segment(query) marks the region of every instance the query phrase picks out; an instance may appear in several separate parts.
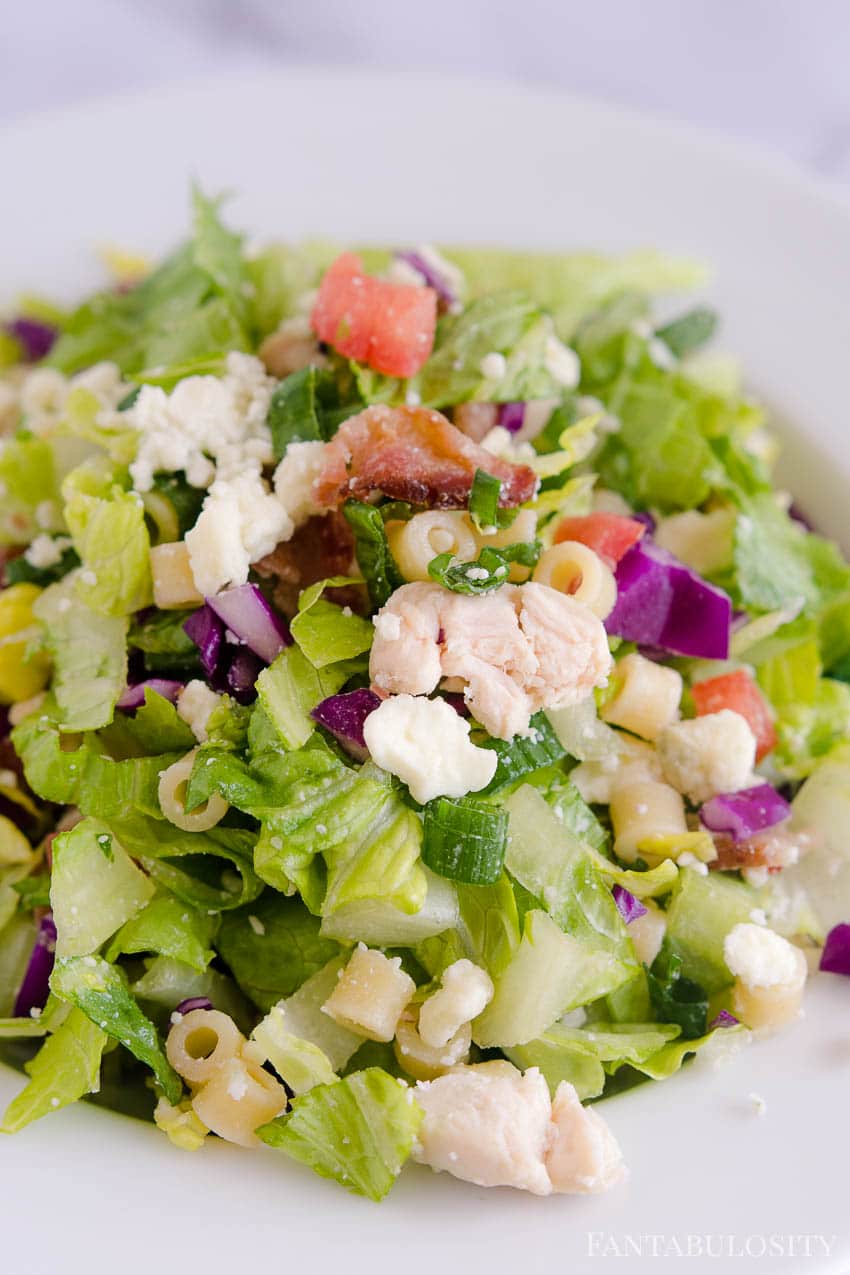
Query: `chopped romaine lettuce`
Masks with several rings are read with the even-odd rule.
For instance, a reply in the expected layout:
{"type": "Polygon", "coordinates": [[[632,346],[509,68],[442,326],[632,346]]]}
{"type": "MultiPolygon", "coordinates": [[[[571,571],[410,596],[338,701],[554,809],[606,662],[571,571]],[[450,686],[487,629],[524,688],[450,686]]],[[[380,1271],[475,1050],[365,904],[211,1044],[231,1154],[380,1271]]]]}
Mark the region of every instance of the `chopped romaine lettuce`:
{"type": "Polygon", "coordinates": [[[73,1103],[98,1088],[101,1058],[109,1037],[84,1012],[75,1008],[47,1040],[27,1067],[30,1078],[29,1082],[7,1107],[0,1130],[5,1133],[15,1133],[33,1121],[73,1103]]]}

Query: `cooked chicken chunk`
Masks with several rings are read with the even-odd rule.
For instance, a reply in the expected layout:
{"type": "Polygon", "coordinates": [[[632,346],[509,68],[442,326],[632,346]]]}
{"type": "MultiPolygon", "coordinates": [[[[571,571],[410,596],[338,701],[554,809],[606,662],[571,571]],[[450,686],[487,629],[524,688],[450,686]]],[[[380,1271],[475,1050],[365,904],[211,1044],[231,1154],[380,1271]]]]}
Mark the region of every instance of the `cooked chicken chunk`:
{"type": "Polygon", "coordinates": [[[572,598],[542,584],[507,585],[479,597],[452,593],[435,584],[413,583],[398,589],[376,618],[376,634],[369,668],[374,685],[385,692],[420,695],[432,692],[443,677],[464,688],[465,699],[472,713],[492,735],[505,739],[528,730],[531,715],[540,708],[573,705],[606,679],[612,663],[603,624],[589,609],[572,598]]]}

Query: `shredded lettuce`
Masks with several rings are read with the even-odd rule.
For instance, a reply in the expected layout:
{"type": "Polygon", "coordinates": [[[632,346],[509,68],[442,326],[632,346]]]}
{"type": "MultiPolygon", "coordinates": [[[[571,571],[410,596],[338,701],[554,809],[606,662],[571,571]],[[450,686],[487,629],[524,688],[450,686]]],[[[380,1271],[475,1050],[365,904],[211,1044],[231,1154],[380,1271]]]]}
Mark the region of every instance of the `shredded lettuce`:
{"type": "Polygon", "coordinates": [[[539,1068],[547,1082],[553,1095],[559,1083],[566,1081],[574,1085],[582,1101],[601,1096],[607,1077],[625,1063],[638,1068],[681,1033],[678,1025],[647,1023],[615,1023],[594,1022],[589,1028],[577,1028],[556,1022],[540,1038],[505,1051],[511,1061],[523,1070],[535,1066],[539,1068]]]}
{"type": "Polygon", "coordinates": [[[110,616],[123,616],[142,609],[151,603],[150,540],[145,520],[144,504],[138,496],[114,485],[105,491],[90,490],[95,484],[85,482],[78,469],[74,486],[65,485],[66,500],[65,515],[83,569],[75,575],[77,595],[86,606],[99,613],[110,616]]]}
{"type": "Polygon", "coordinates": [[[7,1107],[0,1130],[8,1134],[17,1132],[33,1121],[60,1109],[98,1089],[101,1059],[108,1035],[80,1009],[73,1009],[65,1020],[45,1042],[35,1057],[27,1066],[30,1081],[7,1107]]]}
{"type": "Polygon", "coordinates": [[[422,1116],[411,1090],[379,1068],[368,1068],[330,1085],[321,1085],[294,1099],[289,1113],[257,1131],[263,1141],[307,1165],[322,1177],[334,1179],[350,1191],[378,1201],[387,1194],[410,1153],[422,1116]]]}
{"type": "Polygon", "coordinates": [[[146,875],[140,871],[102,822],[89,817],[55,839],[51,881],[51,905],[57,930],[56,950],[59,956],[81,956],[95,951],[121,927],[148,904],[154,893],[154,886],[146,875]]]}
{"type": "Polygon", "coordinates": [[[286,648],[267,669],[260,674],[256,683],[259,701],[275,731],[286,748],[296,750],[303,747],[315,732],[315,724],[309,714],[318,703],[341,689],[351,672],[348,665],[316,668],[297,645],[286,648]]]}
{"type": "Polygon", "coordinates": [[[27,544],[43,528],[36,517],[36,509],[42,506],[53,512],[48,529],[54,531],[62,530],[61,503],[53,449],[49,441],[20,430],[15,437],[4,439],[0,445],[0,480],[3,496],[0,514],[0,544],[27,544]]]}
{"type": "Polygon", "coordinates": [[[298,611],[290,625],[292,636],[314,668],[323,669],[330,665],[352,660],[370,650],[374,632],[372,622],[322,597],[325,589],[354,583],[350,577],[334,577],[316,582],[299,595],[298,611]]]}
{"type": "Polygon", "coordinates": [[[319,934],[320,922],[295,898],[284,898],[268,889],[258,900],[224,916],[215,946],[243,992],[262,1009],[267,1011],[280,999],[291,995],[309,978],[339,953],[339,944],[319,934]]]}
{"type": "Polygon", "coordinates": [[[55,666],[51,690],[57,707],[57,723],[63,731],[73,732],[96,729],[110,723],[118,699],[126,684],[127,670],[126,642],[128,626],[125,618],[94,613],[77,595],[77,573],[73,572],[62,581],[47,588],[35,604],[35,614],[44,626],[44,645],[55,666]]]}
{"type": "Polygon", "coordinates": [[[205,971],[216,954],[211,946],[218,927],[218,918],[188,905],[184,902],[168,895],[153,899],[140,913],[124,924],[109,944],[106,957],[112,963],[122,955],[145,953],[156,953],[182,962],[199,972],[205,971]]]}
{"type": "Polygon", "coordinates": [[[215,202],[193,191],[193,239],[175,252],[138,285],[123,294],[110,291],[95,294],[70,315],[47,361],[62,372],[72,373],[104,360],[115,361],[124,373],[145,380],[145,369],[153,370],[154,380],[163,385],[193,371],[216,371],[228,351],[250,349],[252,320],[247,294],[251,283],[239,238],[222,227],[215,202]]]}

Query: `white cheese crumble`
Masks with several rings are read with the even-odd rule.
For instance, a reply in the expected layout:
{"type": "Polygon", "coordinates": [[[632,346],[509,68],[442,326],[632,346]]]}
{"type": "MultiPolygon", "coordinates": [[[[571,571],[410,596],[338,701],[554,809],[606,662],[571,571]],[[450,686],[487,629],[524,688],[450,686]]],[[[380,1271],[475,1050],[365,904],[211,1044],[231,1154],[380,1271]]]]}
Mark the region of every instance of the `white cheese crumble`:
{"type": "Polygon", "coordinates": [[[273,460],[271,437],[265,420],[276,381],[268,376],[260,359],[234,351],[227,356],[225,376],[190,376],[180,381],[169,394],[158,386],[144,385],[133,405],[122,415],[123,423],[140,433],[137,455],[129,469],[137,491],[150,491],[156,472],[184,471],[191,485],[205,486],[217,471],[219,477],[238,473],[247,465],[259,473],[261,466],[273,460]]]}
{"type": "Polygon", "coordinates": [[[422,804],[438,796],[460,797],[485,787],[493,777],[496,767],[496,753],[475,746],[469,739],[470,727],[445,700],[430,700],[423,696],[400,694],[386,699],[364,721],[364,738],[374,763],[405,781],[415,799],[422,804]]]}
{"type": "Polygon", "coordinates": [[[794,983],[798,977],[800,968],[799,951],[789,941],[762,925],[750,923],[738,923],[726,936],[724,943],[724,958],[729,970],[749,988],[775,987],[794,983]]]}
{"type": "Polygon", "coordinates": [[[318,441],[289,443],[285,455],[274,473],[274,487],[276,495],[292,522],[294,528],[299,526],[318,510],[313,495],[313,486],[320,474],[324,463],[325,444],[318,441]]]}
{"type": "Polygon", "coordinates": [[[54,538],[46,534],[36,536],[25,552],[24,557],[29,564],[38,569],[45,569],[58,564],[61,560],[64,550],[73,543],[68,537],[60,537],[54,538]]]}
{"type": "Polygon", "coordinates": [[[672,786],[696,803],[700,803],[719,793],[734,792],[746,786],[750,779],[755,761],[756,741],[750,726],[740,714],[728,709],[675,723],[666,727],[659,736],[657,746],[665,777],[672,786]]]}
{"type": "Polygon", "coordinates": [[[750,1102],[755,1110],[756,1115],[761,1116],[765,1116],[767,1109],[767,1103],[763,1096],[755,1092],[751,1092],[748,1097],[750,1102]]]}
{"type": "Polygon", "coordinates": [[[546,342],[544,358],[545,367],[554,380],[559,384],[567,388],[575,388],[579,383],[581,371],[580,361],[575,351],[565,345],[556,336],[550,336],[546,342]]]}
{"type": "Polygon", "coordinates": [[[493,351],[484,356],[480,361],[479,368],[481,374],[485,379],[496,381],[501,380],[505,375],[507,368],[507,361],[504,355],[498,351],[493,351]]]}
{"type": "Polygon", "coordinates": [[[677,863],[680,867],[689,867],[700,875],[707,876],[709,871],[707,864],[699,859],[690,851],[685,851],[678,856],[677,863]]]}
{"type": "Polygon", "coordinates": [[[188,724],[199,743],[204,743],[208,738],[207,728],[210,716],[220,702],[220,696],[199,679],[192,679],[179,694],[177,702],[177,712],[181,719],[188,724]]]}
{"type": "Polygon", "coordinates": [[[251,564],[273,551],[277,544],[291,537],[294,527],[292,520],[279,499],[269,493],[259,473],[248,470],[231,478],[217,478],[211,488],[195,527],[185,535],[194,584],[203,596],[214,595],[226,586],[246,584],[251,564]]]}

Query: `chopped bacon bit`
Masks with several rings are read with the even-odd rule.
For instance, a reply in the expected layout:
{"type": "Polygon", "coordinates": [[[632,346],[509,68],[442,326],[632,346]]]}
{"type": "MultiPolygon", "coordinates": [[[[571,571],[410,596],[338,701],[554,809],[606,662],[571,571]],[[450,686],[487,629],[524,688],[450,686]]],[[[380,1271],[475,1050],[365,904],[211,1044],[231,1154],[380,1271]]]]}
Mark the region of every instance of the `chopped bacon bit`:
{"type": "MultiPolygon", "coordinates": [[[[298,596],[301,590],[320,580],[339,575],[353,574],[354,542],[351,530],[342,514],[334,512],[325,515],[313,516],[296,531],[291,539],[278,545],[271,553],[253,565],[253,569],[263,578],[273,581],[272,601],[289,619],[297,612],[298,596]]],[[[362,586],[354,585],[327,591],[327,598],[361,612],[367,607],[362,586]]]]}
{"type": "Polygon", "coordinates": [[[764,831],[737,843],[728,834],[713,834],[718,857],[709,864],[712,870],[739,870],[744,868],[765,867],[773,874],[796,862],[800,852],[808,843],[808,836],[799,832],[792,836],[783,826],[764,831]]]}
{"type": "Polygon", "coordinates": [[[346,421],[326,448],[326,462],[313,493],[319,506],[335,507],[351,496],[366,500],[377,491],[388,497],[436,508],[465,509],[476,469],[482,469],[502,480],[500,506],[513,508],[534,496],[538,479],[531,468],[502,460],[476,445],[440,413],[426,408],[375,406],[369,408],[346,421]]]}

